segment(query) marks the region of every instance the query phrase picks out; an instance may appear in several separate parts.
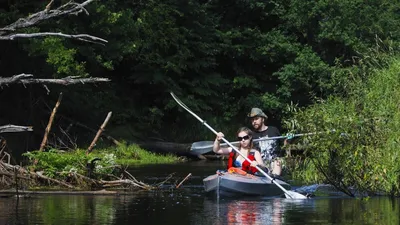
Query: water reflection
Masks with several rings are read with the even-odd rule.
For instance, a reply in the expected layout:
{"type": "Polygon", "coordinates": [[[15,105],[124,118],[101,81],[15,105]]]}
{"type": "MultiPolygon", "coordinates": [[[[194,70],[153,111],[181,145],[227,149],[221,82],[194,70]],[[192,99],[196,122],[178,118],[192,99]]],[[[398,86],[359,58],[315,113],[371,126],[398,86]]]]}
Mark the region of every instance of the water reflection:
{"type": "Polygon", "coordinates": [[[207,197],[197,189],[184,189],[177,191],[168,190],[150,193],[136,193],[130,196],[36,196],[28,199],[4,198],[0,199],[0,224],[116,224],[120,225],[131,224],[155,224],[172,225],[185,224],[206,225],[213,224],[217,225],[244,224],[261,224],[282,225],[307,224],[399,224],[400,199],[380,198],[372,198],[366,201],[348,198],[335,198],[324,197],[305,200],[294,200],[279,198],[258,198],[220,199],[212,197],[207,197]]]}
{"type": "Polygon", "coordinates": [[[241,224],[239,225],[254,224],[282,225],[307,224],[354,224],[358,225],[373,224],[400,224],[399,216],[400,199],[393,199],[385,197],[381,198],[372,198],[368,200],[364,200],[348,198],[335,198],[326,197],[304,200],[294,200],[278,198],[268,199],[216,199],[205,198],[203,202],[203,209],[200,214],[194,215],[191,224],[211,224],[220,225],[241,224]]]}
{"type": "Polygon", "coordinates": [[[282,201],[278,199],[272,199],[274,200],[262,202],[264,203],[262,204],[259,203],[261,202],[240,200],[231,202],[227,204],[227,224],[264,224],[279,225],[283,224],[283,217],[284,209],[282,206],[282,201]]]}
{"type": "Polygon", "coordinates": [[[112,224],[125,225],[158,224],[169,225],[192,224],[196,225],[255,224],[289,225],[306,224],[353,224],[357,225],[374,224],[400,224],[399,218],[400,210],[400,199],[383,198],[372,198],[367,201],[340,196],[331,196],[317,197],[306,200],[293,200],[281,198],[242,197],[237,199],[207,196],[202,187],[202,179],[213,172],[219,165],[206,164],[193,164],[181,166],[169,166],[146,168],[142,173],[139,167],[134,175],[142,175],[139,180],[157,182],[172,172],[176,172],[179,176],[178,182],[190,171],[194,176],[180,188],[166,187],[162,190],[151,192],[133,192],[129,195],[113,196],[84,196],[40,195],[29,198],[23,198],[18,201],[14,197],[0,198],[0,224],[112,224]]]}
{"type": "MultiPolygon", "coordinates": [[[[244,225],[249,224],[259,224],[280,225],[284,224],[284,216],[286,208],[285,203],[282,199],[275,198],[269,199],[254,199],[256,198],[248,199],[217,199],[219,198],[211,199],[209,198],[204,200],[204,213],[211,213],[207,216],[210,220],[208,224],[240,224],[244,225]]],[[[203,221],[200,223],[196,223],[196,218],[194,224],[207,224],[203,221]]]]}
{"type": "Polygon", "coordinates": [[[70,224],[72,220],[77,224],[111,224],[115,220],[116,212],[116,206],[121,204],[116,197],[104,196],[63,196],[58,195],[54,196],[36,196],[29,198],[19,198],[11,197],[6,199],[2,199],[0,207],[2,214],[0,218],[0,224],[70,224]]]}

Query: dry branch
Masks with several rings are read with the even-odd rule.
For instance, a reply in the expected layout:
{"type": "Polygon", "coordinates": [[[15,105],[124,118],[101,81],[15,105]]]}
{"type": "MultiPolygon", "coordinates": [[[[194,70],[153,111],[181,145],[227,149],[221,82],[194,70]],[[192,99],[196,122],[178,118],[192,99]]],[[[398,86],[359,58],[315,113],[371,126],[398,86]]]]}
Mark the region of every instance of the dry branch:
{"type": "Polygon", "coordinates": [[[10,179],[15,178],[16,175],[19,178],[32,180],[32,178],[40,178],[45,180],[49,182],[56,183],[63,186],[70,188],[74,188],[74,186],[68,184],[62,181],[57,180],[43,175],[42,172],[32,172],[27,170],[22,167],[15,165],[16,166],[0,161],[0,167],[1,175],[9,177],[10,179]]]}
{"type": "Polygon", "coordinates": [[[75,84],[95,83],[100,82],[108,82],[111,81],[107,78],[96,78],[91,77],[87,78],[81,78],[78,76],[71,77],[71,76],[63,78],[57,79],[34,79],[32,74],[20,74],[10,77],[0,77],[0,86],[5,85],[17,83],[28,84],[58,84],[68,86],[66,85],[75,84]]]}
{"type": "Polygon", "coordinates": [[[5,126],[0,126],[0,133],[7,133],[18,132],[33,131],[32,127],[30,126],[25,126],[9,125],[3,125],[5,126]]]}
{"type": "Polygon", "coordinates": [[[9,153],[5,152],[4,151],[4,147],[1,151],[1,155],[0,153],[1,159],[0,160],[3,161],[4,161],[5,157],[7,159],[7,163],[10,163],[11,159],[11,157],[9,153]]]}
{"type": "Polygon", "coordinates": [[[100,185],[101,184],[105,187],[112,187],[124,185],[135,186],[144,189],[148,190],[155,189],[155,187],[145,184],[141,182],[134,181],[129,179],[120,179],[122,180],[106,181],[100,181],[100,185]]]}
{"type": "MultiPolygon", "coordinates": [[[[165,184],[168,180],[172,179],[172,178],[175,173],[170,174],[164,181],[163,181],[154,185],[158,186],[156,187],[160,187],[165,184]]],[[[132,176],[131,174],[130,176],[132,176]]]]}
{"type": "Polygon", "coordinates": [[[101,126],[92,142],[88,148],[86,153],[89,154],[92,150],[101,134],[104,130],[104,129],[108,122],[111,117],[112,113],[113,112],[109,112],[106,118],[101,126]]]}
{"type": "MultiPolygon", "coordinates": [[[[13,177],[14,175],[14,174],[7,172],[0,171],[0,175],[8,176],[9,177],[13,177]]],[[[19,180],[20,179],[24,179],[27,180],[31,179],[30,177],[21,175],[18,175],[19,180]]]]}
{"type": "Polygon", "coordinates": [[[70,177],[75,177],[77,183],[72,183],[57,179],[48,177],[44,175],[42,171],[37,172],[29,171],[23,167],[17,165],[13,165],[0,161],[0,177],[2,178],[0,181],[0,185],[5,186],[9,186],[14,183],[14,181],[16,178],[24,180],[21,182],[32,183],[33,180],[37,184],[48,184],[46,185],[56,184],[65,187],[69,189],[82,189],[82,186],[79,186],[80,183],[92,184],[99,188],[114,187],[120,186],[121,187],[126,187],[130,188],[134,187],[146,190],[151,190],[159,188],[155,185],[149,185],[139,181],[129,174],[129,176],[124,179],[116,177],[114,180],[98,180],[87,177],[78,173],[70,173],[70,177]]]}
{"type": "Polygon", "coordinates": [[[0,36],[0,40],[13,40],[19,38],[32,38],[37,37],[52,36],[56,36],[61,37],[74,39],[82,41],[94,43],[98,43],[102,44],[103,43],[107,43],[108,41],[104,39],[90,35],[86,34],[79,34],[75,35],[69,34],[64,34],[60,32],[57,33],[53,32],[42,32],[40,33],[28,33],[30,34],[22,33],[12,34],[4,36],[0,36]]]}
{"type": "Polygon", "coordinates": [[[193,175],[190,173],[175,187],[178,188],[184,183],[182,182],[184,182],[191,176],[193,175]]]}
{"type": "MultiPolygon", "coordinates": [[[[46,127],[44,136],[41,144],[40,147],[39,151],[43,151],[44,148],[47,142],[47,138],[51,128],[52,123],[54,119],[54,117],[61,102],[62,98],[62,94],[61,92],[56,103],[55,107],[54,107],[50,117],[49,120],[47,127],[46,127]]],[[[36,161],[35,165],[37,163],[36,161]]]]}
{"type": "MultiPolygon", "coordinates": [[[[64,116],[63,117],[63,118],[69,120],[71,122],[70,126],[67,127],[69,128],[73,125],[75,125],[86,129],[93,132],[97,132],[96,130],[91,128],[86,125],[79,122],[77,122],[64,116]]],[[[103,132],[102,131],[101,136],[106,138],[116,145],[121,145],[121,143],[117,140],[109,135],[108,135],[103,132]]]]}
{"type": "Polygon", "coordinates": [[[22,28],[30,27],[50,18],[57,17],[65,15],[70,14],[76,15],[84,11],[88,14],[84,7],[90,3],[94,1],[95,0],[88,0],[80,4],[79,3],[69,2],[63,5],[58,8],[53,10],[49,10],[45,9],[39,12],[32,14],[29,16],[25,18],[21,18],[19,19],[15,22],[7,26],[0,30],[9,31],[13,31],[22,28]]]}
{"type": "Polygon", "coordinates": [[[96,184],[97,182],[96,180],[86,176],[82,175],[78,173],[72,173],[70,174],[77,178],[78,180],[78,178],[85,181],[86,182],[93,184],[96,184]]]}
{"type": "Polygon", "coordinates": [[[44,179],[46,180],[60,185],[63,186],[70,188],[75,188],[75,187],[64,182],[51,178],[48,177],[43,175],[43,172],[36,172],[36,174],[39,178],[44,179]]]}
{"type": "MultiPolygon", "coordinates": [[[[66,120],[70,123],[66,129],[64,131],[61,127],[60,129],[62,133],[66,136],[68,136],[68,133],[70,129],[74,126],[80,127],[88,130],[92,132],[97,133],[98,131],[82,123],[72,119],[64,115],[60,115],[61,118],[66,120]]],[[[121,143],[113,137],[107,134],[103,131],[101,134],[101,137],[103,137],[109,140],[116,145],[121,145],[121,143]]],[[[50,108],[45,101],[43,101],[47,108],[50,109],[50,108]]],[[[74,144],[73,142],[72,144],[74,144]]]]}
{"type": "Polygon", "coordinates": [[[103,39],[89,35],[85,34],[73,35],[58,33],[46,32],[26,34],[19,33],[15,34],[11,33],[19,29],[33,26],[43,21],[50,19],[54,17],[59,17],[65,15],[76,15],[82,12],[89,14],[84,7],[95,0],[88,0],[82,3],[69,2],[65,4],[54,10],[50,10],[51,3],[43,10],[35,13],[25,18],[20,18],[15,22],[5,27],[0,29],[0,40],[12,40],[16,38],[27,38],[45,36],[58,36],[76,39],[78,40],[91,42],[96,43],[107,43],[107,41],[103,39]]]}

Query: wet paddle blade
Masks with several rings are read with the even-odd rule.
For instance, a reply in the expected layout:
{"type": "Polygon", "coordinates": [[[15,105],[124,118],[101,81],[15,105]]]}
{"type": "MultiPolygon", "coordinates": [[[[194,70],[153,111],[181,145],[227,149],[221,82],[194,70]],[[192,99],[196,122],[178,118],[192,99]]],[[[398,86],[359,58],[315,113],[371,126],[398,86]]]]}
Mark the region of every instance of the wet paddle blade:
{"type": "MultiPolygon", "coordinates": [[[[214,143],[213,141],[200,141],[198,142],[194,142],[191,147],[191,153],[198,155],[203,154],[205,154],[213,151],[213,147],[214,143]]],[[[223,147],[227,147],[229,146],[225,143],[221,143],[220,146],[223,147]]]]}
{"type": "Polygon", "coordinates": [[[292,191],[289,191],[285,192],[285,197],[289,199],[308,199],[308,197],[299,193],[292,191]]]}
{"type": "Polygon", "coordinates": [[[191,149],[191,153],[193,153],[197,155],[199,155],[207,153],[213,151],[213,142],[211,141],[199,141],[201,142],[196,142],[192,144],[191,149]]]}

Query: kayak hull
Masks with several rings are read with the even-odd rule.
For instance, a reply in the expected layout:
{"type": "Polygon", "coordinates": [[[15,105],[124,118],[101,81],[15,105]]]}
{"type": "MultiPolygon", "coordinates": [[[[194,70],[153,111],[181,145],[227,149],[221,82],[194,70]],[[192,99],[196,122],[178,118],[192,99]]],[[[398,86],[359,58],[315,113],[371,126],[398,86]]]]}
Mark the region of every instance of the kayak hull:
{"type": "MultiPolygon", "coordinates": [[[[219,173],[209,176],[204,179],[203,178],[204,188],[207,193],[215,192],[222,195],[251,195],[274,196],[279,196],[285,194],[277,185],[272,182],[272,180],[266,177],[262,177],[246,174],[248,175],[244,175],[229,173],[223,173],[219,172],[219,173]]],[[[291,186],[287,183],[278,179],[273,180],[278,183],[287,190],[291,190],[291,186]]]]}

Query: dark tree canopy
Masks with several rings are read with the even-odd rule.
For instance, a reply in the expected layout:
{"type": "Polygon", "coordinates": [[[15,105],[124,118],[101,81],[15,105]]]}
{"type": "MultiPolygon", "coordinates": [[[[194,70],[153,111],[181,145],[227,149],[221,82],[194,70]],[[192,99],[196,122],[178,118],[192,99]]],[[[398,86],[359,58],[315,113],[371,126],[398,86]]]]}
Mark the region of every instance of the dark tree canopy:
{"type": "MultiPolygon", "coordinates": [[[[48,20],[24,31],[29,33],[43,31],[91,34],[109,41],[104,46],[84,43],[60,37],[40,37],[32,40],[0,41],[0,65],[2,69],[1,77],[10,77],[19,73],[30,73],[39,78],[61,78],[71,76],[94,77],[107,77],[113,81],[105,85],[64,87],[52,86],[49,95],[43,87],[28,85],[26,89],[20,85],[0,90],[0,124],[13,120],[43,127],[40,122],[49,115],[47,104],[55,102],[60,91],[66,94],[59,114],[96,127],[108,111],[113,111],[113,118],[109,123],[110,131],[131,139],[154,137],[177,141],[191,141],[207,138],[208,132],[174,103],[168,93],[172,90],[192,109],[200,114],[219,129],[232,130],[246,124],[245,115],[251,107],[262,107],[269,115],[273,124],[279,126],[281,119],[287,115],[286,105],[291,102],[304,106],[314,103],[316,99],[324,99],[331,95],[346,95],[344,84],[349,81],[352,68],[372,48],[377,47],[378,40],[397,48],[399,39],[399,2],[385,0],[369,1],[300,1],[222,0],[202,1],[190,0],[134,1],[94,1],[88,8],[91,15],[65,16],[59,19],[48,20]]],[[[1,26],[5,26],[35,9],[42,10],[46,6],[44,1],[1,1],[1,26]]],[[[60,124],[64,123],[60,116],[60,124]]]]}

